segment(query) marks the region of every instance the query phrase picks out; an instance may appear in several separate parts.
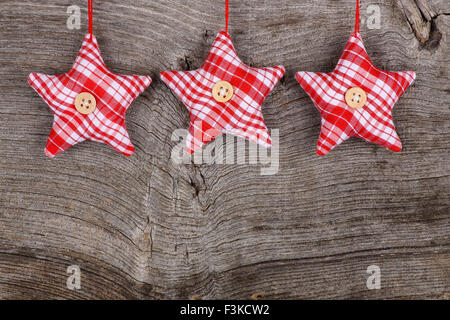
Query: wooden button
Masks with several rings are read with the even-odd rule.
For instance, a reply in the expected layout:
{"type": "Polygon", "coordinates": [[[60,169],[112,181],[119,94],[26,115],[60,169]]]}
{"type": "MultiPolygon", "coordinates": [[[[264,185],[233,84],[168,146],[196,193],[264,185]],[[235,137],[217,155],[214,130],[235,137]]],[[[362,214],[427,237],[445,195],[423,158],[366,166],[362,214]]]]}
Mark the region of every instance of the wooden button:
{"type": "Polygon", "coordinates": [[[218,81],[214,86],[212,90],[212,95],[213,97],[217,102],[224,103],[232,99],[234,91],[233,87],[232,86],[229,82],[225,81],[218,81]]]}
{"type": "Polygon", "coordinates": [[[355,109],[363,107],[367,101],[367,96],[364,90],[358,87],[353,87],[346,92],[345,97],[346,102],[348,106],[355,109]]]}
{"type": "Polygon", "coordinates": [[[86,92],[82,92],[76,96],[74,103],[77,110],[79,112],[82,114],[87,115],[93,112],[96,108],[96,100],[94,96],[90,93],[86,92]]]}

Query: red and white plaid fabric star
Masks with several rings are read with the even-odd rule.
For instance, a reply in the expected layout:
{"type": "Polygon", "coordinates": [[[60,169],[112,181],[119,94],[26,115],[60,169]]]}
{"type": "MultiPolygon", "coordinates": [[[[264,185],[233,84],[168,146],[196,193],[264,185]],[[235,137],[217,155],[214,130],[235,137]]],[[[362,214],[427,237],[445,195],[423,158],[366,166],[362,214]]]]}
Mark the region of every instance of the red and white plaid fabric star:
{"type": "Polygon", "coordinates": [[[330,73],[300,72],[296,73],[296,79],[311,98],[321,114],[322,120],[321,130],[317,147],[317,155],[324,155],[350,137],[357,136],[369,142],[376,143],[396,152],[401,151],[402,147],[401,142],[396,132],[392,117],[392,109],[394,105],[409,86],[415,79],[414,71],[394,72],[380,70],[373,65],[365,49],[359,32],[355,32],[350,38],[334,71],[330,73]],[[366,95],[367,101],[362,107],[352,108],[346,102],[345,96],[348,90],[355,87],[363,89],[366,95]]]}
{"type": "Polygon", "coordinates": [[[124,155],[129,156],[133,154],[134,149],[126,129],[125,120],[125,115],[130,105],[150,84],[152,79],[148,76],[118,75],[113,73],[107,69],[101,56],[96,38],[91,34],[86,34],[82,46],[73,66],[67,73],[60,75],[48,75],[36,73],[31,73],[28,78],[29,83],[46,102],[54,114],[53,128],[50,133],[45,151],[46,155],[52,158],[61,152],[76,144],[85,140],[89,140],[106,143],[124,155]],[[94,95],[96,103],[96,109],[90,114],[79,113],[75,106],[75,98],[82,92],[94,95]]]}
{"type": "Polygon", "coordinates": [[[190,114],[190,126],[187,138],[187,152],[191,154],[222,133],[234,134],[267,147],[271,146],[271,139],[264,121],[261,109],[261,105],[266,97],[285,73],[284,67],[280,66],[264,68],[253,68],[246,65],[240,60],[234,48],[229,34],[225,31],[220,31],[202,67],[193,71],[169,71],[161,73],[161,78],[176,94],[189,110],[190,114]],[[233,93],[231,100],[224,102],[217,101],[213,96],[212,90],[215,85],[222,80],[231,84],[233,93]]]}

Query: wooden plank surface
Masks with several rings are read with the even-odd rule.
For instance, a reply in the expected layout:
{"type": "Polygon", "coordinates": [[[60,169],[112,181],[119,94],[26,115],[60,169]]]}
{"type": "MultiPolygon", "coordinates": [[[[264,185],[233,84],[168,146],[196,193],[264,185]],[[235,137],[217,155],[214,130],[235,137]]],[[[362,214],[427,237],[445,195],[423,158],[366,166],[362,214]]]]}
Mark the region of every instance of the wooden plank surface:
{"type": "Polygon", "coordinates": [[[370,56],[377,67],[390,70],[415,70],[418,78],[394,108],[394,120],[405,150],[397,154],[353,138],[320,159],[314,154],[321,119],[309,98],[294,79],[295,71],[332,71],[354,26],[354,1],[231,0],[230,33],[241,59],[251,66],[285,65],[287,74],[263,104],[263,113],[269,129],[279,129],[279,171],[273,175],[261,175],[261,164],[177,164],[170,160],[175,143],[170,139],[173,131],[188,127],[189,114],[184,106],[158,77],[161,70],[200,68],[218,31],[223,28],[224,1],[127,0],[95,1],[94,30],[107,66],[116,73],[150,74],[155,82],[134,103],[127,115],[127,127],[137,152],[128,159],[105,145],[85,141],[51,160],[43,152],[52,123],[52,112],[26,82],[29,72],[60,74],[70,69],[87,29],[86,1],[77,0],[1,1],[0,6],[0,195],[0,299],[58,298],[97,299],[249,298],[257,292],[274,299],[328,298],[407,299],[423,298],[450,299],[450,204],[449,151],[450,133],[449,0],[420,1],[394,0],[363,2],[361,32],[370,56]],[[77,4],[82,10],[82,29],[68,30],[66,7],[77,4]],[[67,267],[74,264],[81,267],[81,290],[70,290],[66,287],[67,267]],[[381,268],[381,290],[366,289],[366,269],[371,264],[381,268]],[[380,7],[380,29],[369,29],[367,23],[369,4],[380,7]]]}

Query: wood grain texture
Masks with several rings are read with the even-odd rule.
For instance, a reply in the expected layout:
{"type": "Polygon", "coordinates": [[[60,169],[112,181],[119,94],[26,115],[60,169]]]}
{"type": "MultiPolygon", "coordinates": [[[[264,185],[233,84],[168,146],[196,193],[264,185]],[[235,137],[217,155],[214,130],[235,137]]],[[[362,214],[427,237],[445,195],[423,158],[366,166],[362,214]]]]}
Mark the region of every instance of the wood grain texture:
{"type": "Polygon", "coordinates": [[[127,115],[127,127],[137,152],[128,159],[102,143],[82,142],[51,161],[43,152],[53,118],[50,109],[26,82],[29,72],[64,73],[71,67],[87,28],[86,0],[0,1],[0,6],[0,188],[0,299],[145,299],[218,298],[245,299],[263,296],[268,299],[337,298],[393,299],[450,298],[450,197],[449,156],[450,128],[449,1],[362,1],[362,18],[367,20],[366,7],[373,3],[381,8],[381,29],[369,29],[363,21],[360,29],[370,56],[378,67],[390,70],[415,70],[418,78],[394,108],[394,120],[405,150],[397,154],[352,138],[321,159],[314,154],[320,127],[320,117],[309,98],[293,78],[296,71],[332,71],[354,26],[354,1],[241,0],[230,3],[230,33],[242,61],[254,66],[284,65],[288,72],[262,106],[268,128],[280,130],[280,167],[277,175],[261,176],[259,164],[223,165],[178,165],[170,160],[173,130],[188,127],[188,111],[158,77],[161,70],[200,67],[217,32],[223,28],[224,1],[129,0],[95,1],[94,30],[107,66],[116,73],[150,74],[155,82],[134,103],[127,115]],[[78,5],[83,9],[81,30],[66,29],[67,6],[78,5]],[[381,290],[366,290],[366,268],[373,264],[381,266],[381,290]],[[67,266],[80,265],[82,290],[66,289],[67,266]]]}

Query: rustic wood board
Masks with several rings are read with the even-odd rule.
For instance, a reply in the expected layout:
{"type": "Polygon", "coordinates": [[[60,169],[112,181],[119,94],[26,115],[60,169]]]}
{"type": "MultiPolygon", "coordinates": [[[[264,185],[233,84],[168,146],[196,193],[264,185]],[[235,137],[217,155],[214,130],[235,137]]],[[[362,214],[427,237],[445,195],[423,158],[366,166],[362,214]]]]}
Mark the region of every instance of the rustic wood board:
{"type": "MultiPolygon", "coordinates": [[[[59,74],[70,69],[87,29],[86,1],[76,0],[9,1],[0,2],[0,148],[0,298],[5,299],[149,299],[216,298],[245,299],[260,291],[268,299],[336,298],[401,299],[423,298],[450,299],[450,171],[449,158],[450,126],[449,1],[373,0],[381,9],[381,29],[370,29],[363,22],[360,29],[370,56],[378,67],[391,70],[415,70],[418,78],[394,108],[394,120],[405,150],[397,154],[357,139],[350,139],[322,159],[314,154],[320,127],[320,115],[294,78],[296,70],[332,71],[354,25],[354,1],[231,0],[230,32],[241,59],[252,66],[285,65],[287,74],[262,106],[268,128],[279,129],[279,173],[261,176],[261,164],[176,164],[171,161],[172,131],[188,126],[188,111],[159,78],[160,70],[200,67],[217,32],[223,28],[224,1],[127,0],[95,1],[94,29],[107,66],[116,73],[150,74],[155,82],[134,103],[127,115],[127,127],[136,148],[135,155],[127,159],[108,146],[92,142],[83,142],[51,160],[43,152],[53,119],[51,111],[26,82],[28,72],[59,74]],[[82,29],[66,29],[67,8],[70,4],[82,7],[82,29]],[[381,267],[381,290],[366,289],[366,269],[370,264],[381,267]],[[71,265],[81,266],[81,290],[68,290],[66,268],[71,265]]],[[[362,2],[362,18],[369,3],[362,2]]]]}

